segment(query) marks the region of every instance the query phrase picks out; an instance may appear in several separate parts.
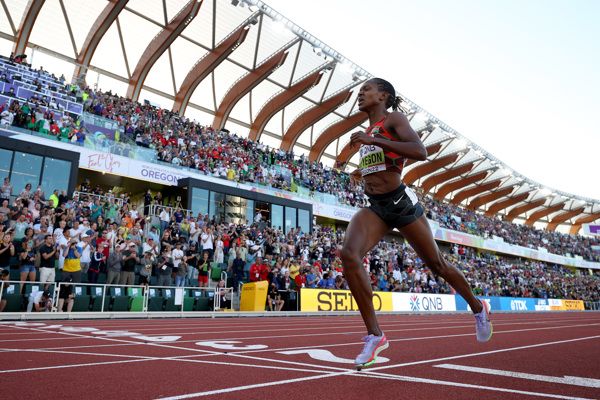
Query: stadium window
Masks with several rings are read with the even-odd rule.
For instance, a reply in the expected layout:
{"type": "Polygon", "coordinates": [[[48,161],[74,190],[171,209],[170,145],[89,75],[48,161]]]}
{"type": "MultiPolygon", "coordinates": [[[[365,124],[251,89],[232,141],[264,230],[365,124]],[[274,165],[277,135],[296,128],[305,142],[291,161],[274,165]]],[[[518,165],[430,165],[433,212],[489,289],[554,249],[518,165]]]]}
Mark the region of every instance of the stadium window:
{"type": "Polygon", "coordinates": [[[293,207],[287,207],[286,205],[285,210],[285,231],[286,233],[290,231],[291,229],[296,228],[297,220],[297,209],[293,207]]]}
{"type": "Polygon", "coordinates": [[[284,216],[284,207],[280,205],[272,204],[271,207],[271,227],[278,229],[283,228],[284,216]]]}
{"type": "Polygon", "coordinates": [[[200,212],[203,216],[207,214],[209,209],[209,190],[193,187],[192,190],[191,208],[192,212],[196,215],[200,212]]]}
{"type": "Polygon", "coordinates": [[[71,162],[63,160],[46,157],[43,164],[41,185],[44,192],[48,196],[52,193],[54,189],[58,189],[59,191],[68,190],[70,173],[71,171],[71,162]]]}
{"type": "Polygon", "coordinates": [[[8,150],[4,149],[0,149],[0,179],[4,179],[5,177],[9,177],[10,173],[10,168],[12,160],[13,155],[13,151],[8,150]]]}
{"type": "Polygon", "coordinates": [[[308,210],[298,209],[298,226],[304,234],[310,232],[310,214],[308,210]]]}
{"type": "Polygon", "coordinates": [[[11,176],[11,181],[14,193],[19,194],[29,182],[32,186],[32,191],[35,191],[40,180],[43,158],[44,157],[36,155],[20,152],[15,152],[11,176]]]}

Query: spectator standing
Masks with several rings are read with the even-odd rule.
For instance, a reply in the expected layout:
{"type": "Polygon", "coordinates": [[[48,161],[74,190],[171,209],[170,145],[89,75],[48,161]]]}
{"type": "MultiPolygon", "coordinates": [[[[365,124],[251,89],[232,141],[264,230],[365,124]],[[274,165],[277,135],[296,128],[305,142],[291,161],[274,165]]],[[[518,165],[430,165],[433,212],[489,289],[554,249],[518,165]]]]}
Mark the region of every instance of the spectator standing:
{"type": "Polygon", "coordinates": [[[157,263],[158,275],[158,286],[172,286],[172,280],[171,276],[172,272],[172,264],[168,261],[168,257],[163,253],[159,258],[157,263]]]}
{"type": "Polygon", "coordinates": [[[10,270],[10,258],[15,255],[15,247],[12,241],[12,235],[10,230],[5,232],[0,245],[0,269],[10,270]]]}
{"type": "Polygon", "coordinates": [[[161,233],[162,233],[166,230],[169,225],[171,217],[166,207],[162,207],[162,209],[159,215],[160,225],[161,229],[161,233]]]}
{"type": "MultiPolygon", "coordinates": [[[[81,282],[81,265],[80,260],[82,249],[78,245],[78,240],[74,238],[69,240],[67,248],[63,250],[64,260],[63,272],[62,274],[63,280],[70,277],[72,281],[77,283],[81,282]]],[[[66,234],[69,231],[65,231],[66,234]]]]}
{"type": "Polygon", "coordinates": [[[120,276],[122,267],[123,257],[121,253],[122,248],[119,244],[115,249],[109,256],[107,262],[107,284],[119,284],[120,276]]]}
{"type": "Polygon", "coordinates": [[[97,283],[98,278],[101,271],[105,269],[106,258],[102,252],[98,249],[91,254],[91,259],[88,270],[88,283],[97,283]],[[104,268],[102,267],[104,263],[104,268]]]}
{"type": "Polygon", "coordinates": [[[208,286],[210,271],[211,271],[209,257],[209,253],[206,251],[204,251],[201,259],[198,264],[198,269],[199,273],[198,277],[199,287],[204,287],[208,286]]]}
{"type": "Polygon", "coordinates": [[[9,286],[7,282],[9,279],[10,274],[9,270],[4,269],[0,269],[0,285],[2,285],[1,299],[0,302],[0,313],[3,312],[3,311],[6,306],[7,302],[6,297],[8,290],[8,286],[9,286]]]}
{"type": "Polygon", "coordinates": [[[10,200],[13,190],[13,186],[11,185],[9,177],[5,177],[3,181],[3,184],[1,190],[1,198],[4,199],[11,201],[10,200]]]}
{"type": "Polygon", "coordinates": [[[71,312],[74,304],[74,300],[72,280],[69,276],[69,278],[62,280],[64,281],[60,284],[59,297],[57,307],[58,312],[63,312],[65,304],[66,302],[67,308],[67,312],[71,312]]]}
{"type": "Polygon", "coordinates": [[[148,189],[144,196],[144,216],[148,216],[150,211],[150,206],[152,202],[152,196],[151,191],[152,190],[148,189]]]}
{"type": "Polygon", "coordinates": [[[48,233],[44,238],[44,242],[41,246],[39,250],[40,256],[40,272],[39,276],[40,282],[45,284],[45,289],[48,289],[50,283],[53,283],[55,280],[55,265],[57,258],[57,253],[59,250],[54,242],[54,237],[48,233]]]}
{"type": "Polygon", "coordinates": [[[140,271],[140,280],[139,285],[149,285],[150,283],[151,276],[157,265],[156,261],[156,257],[154,255],[151,251],[146,251],[141,261],[142,267],[140,271]]]}
{"type": "Polygon", "coordinates": [[[204,252],[208,252],[208,257],[211,261],[214,252],[214,248],[213,244],[214,240],[213,234],[211,228],[205,226],[203,229],[203,232],[201,236],[201,242],[202,248],[200,249],[204,252]]]}
{"type": "Polygon", "coordinates": [[[91,238],[89,234],[88,235],[85,231],[80,234],[81,240],[78,245],[82,250],[80,261],[81,268],[81,272],[86,275],[91,261],[92,254],[95,252],[91,244],[91,238]]]}
{"type": "Polygon", "coordinates": [[[244,279],[244,269],[245,263],[241,257],[241,252],[239,249],[236,253],[235,258],[232,263],[231,274],[232,272],[233,287],[236,292],[238,290],[239,282],[242,282],[244,279]]]}
{"type": "Polygon", "coordinates": [[[129,243],[129,244],[126,250],[122,252],[122,264],[119,282],[120,285],[129,286],[134,285],[135,279],[135,267],[139,260],[137,253],[136,247],[135,243],[129,243]]]}
{"type": "Polygon", "coordinates": [[[21,251],[19,255],[20,269],[20,293],[23,293],[23,289],[25,281],[29,278],[29,281],[33,282],[36,278],[35,257],[35,253],[32,241],[24,241],[21,251]]]}
{"type": "Polygon", "coordinates": [[[197,245],[195,242],[191,242],[187,251],[186,250],[184,260],[187,265],[187,282],[186,284],[190,286],[197,281],[198,267],[199,256],[197,252],[197,245]]]}

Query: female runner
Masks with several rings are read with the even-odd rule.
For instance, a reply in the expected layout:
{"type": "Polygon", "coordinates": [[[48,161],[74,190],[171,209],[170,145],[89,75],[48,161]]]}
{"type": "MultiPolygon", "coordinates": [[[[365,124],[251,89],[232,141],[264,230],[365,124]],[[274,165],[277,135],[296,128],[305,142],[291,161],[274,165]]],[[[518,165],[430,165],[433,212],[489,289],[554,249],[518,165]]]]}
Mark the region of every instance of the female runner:
{"type": "Polygon", "coordinates": [[[388,231],[396,227],[431,271],[445,279],[467,302],[475,314],[477,340],[484,343],[491,338],[492,330],[487,303],[479,301],[473,294],[467,281],[457,268],[445,261],[434,239],[428,222],[414,192],[402,183],[401,175],[405,159],[426,160],[427,152],[419,137],[411,127],[405,115],[397,111],[401,100],[390,83],[380,78],[373,78],[362,85],[358,95],[359,110],[368,114],[370,125],[366,132],[354,132],[351,137],[352,146],[360,146],[359,152],[360,156],[359,168],[351,174],[354,179],[364,181],[365,192],[369,198],[370,207],[359,210],[352,218],[346,233],[341,253],[344,269],[344,274],[368,331],[363,350],[354,361],[358,369],[374,364],[379,353],[388,347],[388,342],[378,323],[373,306],[371,285],[363,267],[362,260],[366,253],[380,241],[388,231]],[[391,107],[395,112],[386,111],[391,107]]]}

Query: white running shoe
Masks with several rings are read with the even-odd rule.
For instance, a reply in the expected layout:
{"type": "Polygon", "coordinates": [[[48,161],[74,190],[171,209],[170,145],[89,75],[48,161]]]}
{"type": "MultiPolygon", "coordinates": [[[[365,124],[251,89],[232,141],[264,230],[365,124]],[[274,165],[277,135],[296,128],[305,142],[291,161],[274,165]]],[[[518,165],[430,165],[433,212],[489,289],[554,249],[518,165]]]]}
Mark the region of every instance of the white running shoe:
{"type": "Polygon", "coordinates": [[[489,316],[489,304],[485,301],[481,301],[483,307],[482,311],[474,315],[476,322],[476,337],[479,342],[486,342],[490,340],[492,336],[493,332],[493,327],[490,321],[489,316]]]}
{"type": "Polygon", "coordinates": [[[381,336],[375,336],[371,334],[362,338],[365,343],[362,352],[357,356],[355,360],[355,364],[357,368],[367,367],[375,363],[376,360],[379,353],[389,347],[389,344],[385,335],[384,336],[383,332],[381,336]]]}

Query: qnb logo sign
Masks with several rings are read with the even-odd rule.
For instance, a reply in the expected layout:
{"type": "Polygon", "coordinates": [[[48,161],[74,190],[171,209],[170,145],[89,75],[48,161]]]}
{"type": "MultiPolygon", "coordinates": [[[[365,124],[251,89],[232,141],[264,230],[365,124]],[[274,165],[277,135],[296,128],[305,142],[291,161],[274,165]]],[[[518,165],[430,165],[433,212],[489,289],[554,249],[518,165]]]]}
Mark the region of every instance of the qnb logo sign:
{"type": "Polygon", "coordinates": [[[409,300],[411,311],[421,311],[419,310],[428,311],[440,311],[444,310],[444,304],[442,298],[438,296],[419,296],[415,294],[410,297],[409,300]]]}
{"type": "Polygon", "coordinates": [[[511,300],[510,304],[511,310],[516,311],[527,311],[527,305],[525,300],[511,300]]]}
{"type": "Polygon", "coordinates": [[[410,307],[412,311],[419,311],[420,309],[420,301],[417,295],[412,295],[410,298],[410,307]]]}

